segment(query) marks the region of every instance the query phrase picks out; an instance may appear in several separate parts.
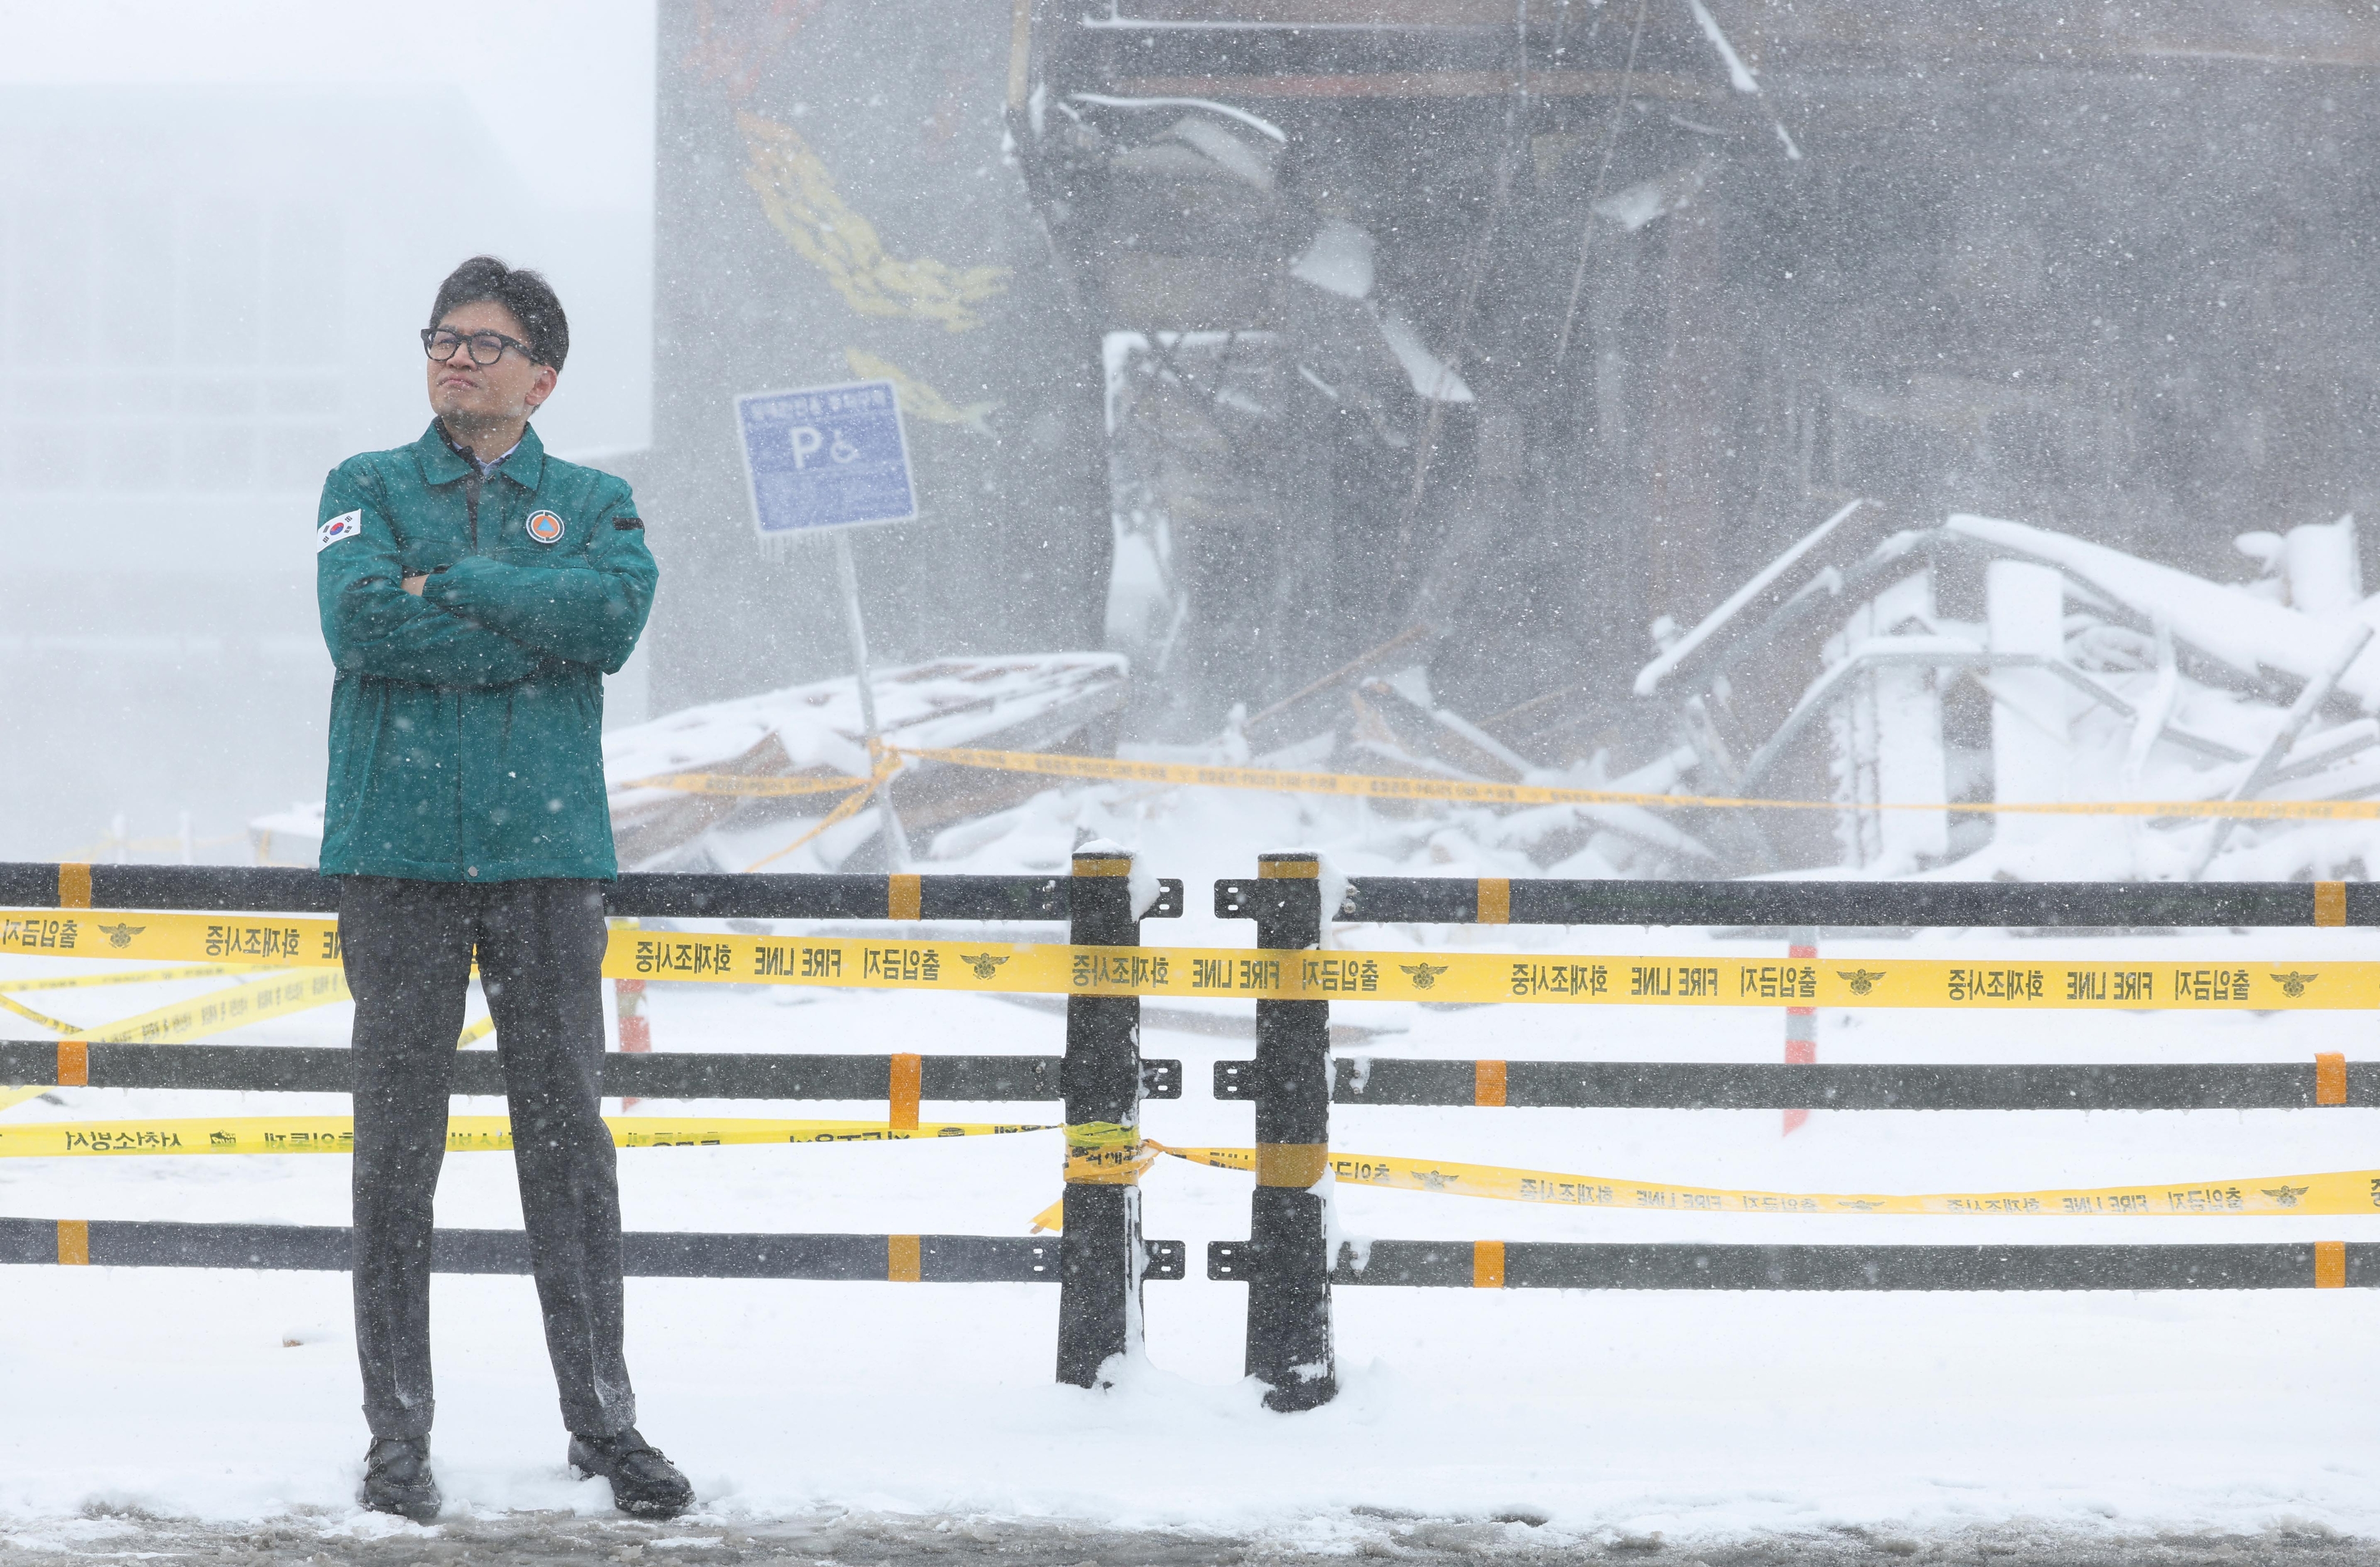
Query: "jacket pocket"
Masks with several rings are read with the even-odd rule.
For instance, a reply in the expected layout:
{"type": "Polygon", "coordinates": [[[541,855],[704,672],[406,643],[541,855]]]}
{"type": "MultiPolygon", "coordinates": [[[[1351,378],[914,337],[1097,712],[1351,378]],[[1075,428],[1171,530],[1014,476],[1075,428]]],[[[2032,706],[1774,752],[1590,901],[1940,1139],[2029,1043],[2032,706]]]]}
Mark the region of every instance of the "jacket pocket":
{"type": "Polygon", "coordinates": [[[591,677],[571,669],[506,687],[499,739],[488,750],[493,763],[483,777],[488,857],[502,864],[547,866],[546,874],[609,874],[612,859],[609,817],[601,763],[600,693],[590,693],[591,677]]]}
{"type": "Polygon", "coordinates": [[[360,676],[343,676],[334,694],[323,858],[327,869],[339,870],[359,866],[444,866],[455,860],[460,759],[455,747],[457,693],[360,676]]]}

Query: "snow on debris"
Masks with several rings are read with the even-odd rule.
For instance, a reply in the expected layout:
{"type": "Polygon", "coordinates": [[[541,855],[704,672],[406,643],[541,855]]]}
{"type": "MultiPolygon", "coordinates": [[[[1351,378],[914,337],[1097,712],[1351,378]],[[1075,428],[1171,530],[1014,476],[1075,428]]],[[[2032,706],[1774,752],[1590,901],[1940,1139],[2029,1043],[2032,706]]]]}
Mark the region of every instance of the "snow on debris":
{"type": "MultiPolygon", "coordinates": [[[[1822,747],[1835,801],[1838,864],[1799,867],[1807,873],[2081,880],[2151,878],[2280,879],[2364,874],[2380,856],[2380,825],[2364,820],[2218,822],[2206,818],[1960,812],[1962,804],[2357,800],[2380,793],[2380,651],[2370,639],[2380,608],[2363,595],[2353,517],[2240,538],[2240,550],[2265,571],[2257,581],[2223,583],[2047,528],[1964,514],[1876,540],[1846,528],[1849,506],[1785,552],[1637,674],[1636,693],[1674,704],[1677,734],[1695,739],[1723,712],[1732,732],[1700,747],[1688,785],[1700,793],[1783,798],[1795,759],[1822,747]],[[1772,712],[1730,679],[1783,691],[1789,698],[1772,712]]],[[[1730,867],[1739,872],[1781,869],[1774,858],[1730,867]]]]}
{"type": "MultiPolygon", "coordinates": [[[[2273,670],[2301,681],[2317,677],[2347,634],[2347,621],[2380,623],[2380,608],[2364,601],[2344,614],[2318,614],[2050,529],[1970,515],[1953,515],[1943,524],[1947,531],[1983,542],[2008,555],[2046,562],[2101,597],[2104,603],[2166,619],[2178,638],[2250,677],[2273,670]]],[[[2340,684],[2368,709],[2380,705],[2380,649],[2360,659],[2340,684]]]]}
{"type": "MultiPolygon", "coordinates": [[[[756,858],[750,829],[813,820],[831,810],[842,796],[819,795],[773,799],[692,794],[637,785],[643,778],[689,772],[822,778],[866,777],[871,772],[855,677],[843,676],[687,710],[605,737],[604,748],[615,836],[624,868],[740,869],[756,858]],[[712,832],[735,835],[734,850],[714,855],[696,842],[712,832]]],[[[999,658],[947,659],[875,673],[873,686],[881,736],[895,747],[1043,750],[1079,737],[1085,727],[1122,704],[1127,664],[1122,654],[1069,652],[999,658]]],[[[1019,776],[914,761],[903,770],[900,809],[911,830],[929,830],[1027,790],[1004,781],[1019,776]]],[[[854,821],[846,851],[874,835],[873,811],[854,821]]],[[[790,844],[808,829],[787,826],[765,836],[790,844]]],[[[832,869],[802,862],[781,869],[832,869]]]]}
{"type": "MultiPolygon", "coordinates": [[[[704,773],[751,776],[868,777],[870,769],[855,677],[844,675],[691,708],[604,735],[603,749],[613,829],[624,868],[675,849],[714,827],[783,817],[822,815],[840,796],[830,794],[766,800],[695,795],[638,783],[663,774],[704,773]]],[[[1120,703],[1127,667],[1123,656],[1098,652],[1067,652],[997,658],[952,658],[875,672],[873,683],[881,735],[893,746],[1038,750],[1070,737],[1120,703]]],[[[250,820],[249,832],[261,860],[311,864],[321,846],[322,806],[318,802],[250,820]]],[[[930,774],[953,770],[915,765],[917,797],[931,804],[930,774]]]]}

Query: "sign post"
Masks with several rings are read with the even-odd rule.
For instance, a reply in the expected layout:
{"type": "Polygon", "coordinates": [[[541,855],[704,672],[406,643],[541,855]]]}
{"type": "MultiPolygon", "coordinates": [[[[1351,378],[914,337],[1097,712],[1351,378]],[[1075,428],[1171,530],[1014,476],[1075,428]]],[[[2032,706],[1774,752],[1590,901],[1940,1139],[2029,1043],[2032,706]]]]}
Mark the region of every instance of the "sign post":
{"type": "MultiPolygon", "coordinates": [[[[869,381],[738,395],[735,407],[756,528],[763,541],[832,534],[847,636],[856,669],[863,728],[872,767],[878,764],[881,746],[856,577],[848,535],[855,527],[915,520],[918,513],[896,388],[888,381],[869,381]]],[[[889,778],[877,790],[892,869],[905,871],[911,861],[910,848],[895,810],[889,778]]]]}

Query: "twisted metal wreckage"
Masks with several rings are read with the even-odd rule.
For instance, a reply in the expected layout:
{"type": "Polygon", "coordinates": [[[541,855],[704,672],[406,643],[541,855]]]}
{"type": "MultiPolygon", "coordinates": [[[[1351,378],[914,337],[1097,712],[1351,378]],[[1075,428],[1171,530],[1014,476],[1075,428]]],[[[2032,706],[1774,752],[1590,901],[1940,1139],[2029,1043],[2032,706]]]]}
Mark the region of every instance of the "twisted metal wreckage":
{"type": "MultiPolygon", "coordinates": [[[[2364,859],[2370,828],[2353,821],[2237,823],[2180,817],[2127,821],[1876,807],[2060,801],[2355,800],[2380,794],[2380,665],[2352,518],[2240,536],[2237,548],[2262,568],[2253,582],[2225,585],[2057,531],[1963,514],[1923,528],[1889,528],[1881,508],[1853,502],[1782,555],[1637,674],[1633,691],[1672,714],[1677,743],[1666,764],[1699,793],[1755,797],[1812,782],[1847,808],[1833,821],[1840,863],[1875,875],[1901,875],[1955,863],[1961,877],[2203,876],[2228,850],[2228,876],[2329,877],[2364,859]],[[1737,682],[1759,669],[1748,699],[1737,682]]],[[[1780,869],[1781,851],[1754,826],[1762,813],[1727,813],[1745,869],[1780,869]]]]}
{"type": "MultiPolygon", "coordinates": [[[[1793,164],[1803,153],[1707,7],[1687,0],[1658,16],[1481,6],[1111,6],[1104,18],[1032,6],[1011,78],[1010,137],[1073,297],[1099,321],[1101,389],[1112,537],[1102,623],[1107,644],[1133,655],[1137,678],[1128,737],[1187,743],[1212,735],[1237,703],[1260,745],[1292,736],[1354,678],[1424,665],[1471,706],[1544,676],[1556,662],[1529,656],[1532,638],[1597,651],[1607,584],[1578,580],[1580,529],[1556,521],[1580,485],[1614,491],[1626,401],[1643,390],[1642,338],[1692,328],[1641,320],[1637,259],[1595,252],[1689,206],[1726,167],[1793,164]],[[1572,406],[1599,398],[1605,429],[1572,406]]],[[[1462,742],[1498,767],[1529,765],[1475,728],[1462,742]]],[[[1410,677],[1377,685],[1376,696],[1433,709],[1410,677]]]]}

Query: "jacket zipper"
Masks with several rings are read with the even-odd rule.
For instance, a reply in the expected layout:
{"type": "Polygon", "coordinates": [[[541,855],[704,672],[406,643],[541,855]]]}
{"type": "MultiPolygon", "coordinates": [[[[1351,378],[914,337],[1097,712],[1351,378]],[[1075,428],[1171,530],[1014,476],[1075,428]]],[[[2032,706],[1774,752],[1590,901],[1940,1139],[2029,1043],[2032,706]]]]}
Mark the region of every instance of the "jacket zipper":
{"type": "MultiPolygon", "coordinates": [[[[464,453],[473,468],[465,478],[465,492],[471,553],[479,553],[478,522],[485,473],[477,467],[475,456],[464,453]]],[[[459,766],[455,781],[456,809],[456,843],[467,863],[476,857],[469,838],[466,769],[459,766]]],[[[455,706],[455,754],[459,759],[464,750],[462,703],[458,697],[455,706]]]]}

